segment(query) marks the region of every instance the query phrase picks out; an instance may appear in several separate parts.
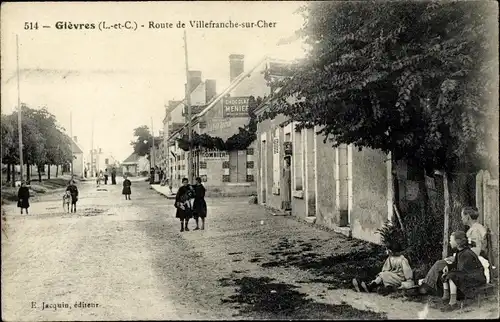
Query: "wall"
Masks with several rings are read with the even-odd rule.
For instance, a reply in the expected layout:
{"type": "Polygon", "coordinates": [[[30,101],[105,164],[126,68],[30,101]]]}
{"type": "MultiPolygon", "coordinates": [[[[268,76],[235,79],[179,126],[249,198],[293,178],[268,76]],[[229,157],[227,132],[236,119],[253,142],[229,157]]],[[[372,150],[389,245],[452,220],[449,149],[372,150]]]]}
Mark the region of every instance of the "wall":
{"type": "MultiPolygon", "coordinates": [[[[272,120],[266,120],[258,124],[257,131],[257,139],[258,143],[255,152],[255,166],[257,169],[255,176],[257,183],[257,195],[259,204],[263,203],[262,189],[264,185],[266,194],[265,199],[267,206],[276,209],[282,209],[282,198],[281,194],[273,193],[273,149],[272,142],[275,128],[285,121],[284,115],[280,115],[272,120]],[[262,160],[261,149],[263,145],[262,140],[262,134],[265,133],[266,140],[265,147],[267,151],[267,172],[267,186],[266,184],[266,180],[261,180],[261,172],[263,172],[261,165],[262,160]]],[[[283,147],[283,131],[279,131],[281,132],[279,143],[283,147]]],[[[283,149],[280,149],[280,160],[283,160],[283,149]]],[[[283,164],[280,161],[280,179],[281,177],[283,164]]]]}
{"type": "Polygon", "coordinates": [[[320,135],[316,138],[317,160],[317,173],[319,174],[317,178],[317,192],[316,196],[317,200],[316,223],[331,229],[339,225],[339,213],[336,202],[336,178],[335,163],[337,162],[336,157],[336,149],[332,147],[332,143],[329,142],[323,143],[324,136],[320,135]]]}
{"type": "Polygon", "coordinates": [[[358,152],[357,148],[353,148],[352,153],[352,205],[350,219],[350,225],[353,237],[376,243],[380,243],[380,235],[376,233],[377,229],[381,228],[388,218],[387,195],[387,168],[386,163],[387,155],[381,152],[369,149],[364,149],[358,152]]]}
{"type": "Polygon", "coordinates": [[[82,177],[84,174],[84,162],[83,153],[74,153],[75,158],[73,161],[73,173],[74,175],[82,177]]]}

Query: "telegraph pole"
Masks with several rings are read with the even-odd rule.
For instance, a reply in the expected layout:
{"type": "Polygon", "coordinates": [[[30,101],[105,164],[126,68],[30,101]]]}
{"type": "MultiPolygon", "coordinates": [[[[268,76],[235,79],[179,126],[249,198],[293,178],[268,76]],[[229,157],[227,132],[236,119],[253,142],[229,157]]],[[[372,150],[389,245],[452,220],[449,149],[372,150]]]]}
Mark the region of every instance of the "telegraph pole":
{"type": "Polygon", "coordinates": [[[191,126],[192,116],[190,90],[190,83],[189,70],[188,59],[187,36],[185,28],[184,31],[184,38],[185,60],[186,76],[187,80],[186,85],[186,104],[188,112],[188,127],[187,125],[188,132],[189,148],[187,160],[188,166],[188,179],[191,184],[192,182],[192,145],[191,141],[192,137],[192,131],[191,126]]]}
{"type": "Polygon", "coordinates": [[[91,130],[91,166],[90,164],[91,172],[91,177],[94,177],[96,170],[95,172],[94,165],[94,111],[92,111],[91,130]]]}
{"type": "Polygon", "coordinates": [[[74,171],[73,168],[73,164],[74,154],[73,147],[74,141],[73,143],[74,137],[73,139],[72,122],[72,111],[70,111],[70,127],[71,145],[71,179],[73,180],[74,171]]]}
{"type": "MultiPolygon", "coordinates": [[[[22,125],[22,109],[20,95],[21,97],[20,90],[20,83],[19,60],[19,45],[18,36],[16,33],[17,60],[17,80],[18,102],[18,124],[19,146],[19,151],[20,169],[20,173],[21,183],[23,179],[23,148],[22,125]]],[[[30,177],[26,179],[29,181],[30,177]]],[[[15,183],[14,181],[14,185],[15,187],[15,183]]],[[[15,168],[14,171],[15,173],[15,168]]]]}
{"type": "Polygon", "coordinates": [[[150,167],[154,167],[156,165],[155,154],[155,149],[154,142],[155,142],[153,126],[153,119],[151,116],[151,127],[152,141],[151,152],[152,150],[151,156],[152,160],[151,164],[153,165],[150,167]]]}

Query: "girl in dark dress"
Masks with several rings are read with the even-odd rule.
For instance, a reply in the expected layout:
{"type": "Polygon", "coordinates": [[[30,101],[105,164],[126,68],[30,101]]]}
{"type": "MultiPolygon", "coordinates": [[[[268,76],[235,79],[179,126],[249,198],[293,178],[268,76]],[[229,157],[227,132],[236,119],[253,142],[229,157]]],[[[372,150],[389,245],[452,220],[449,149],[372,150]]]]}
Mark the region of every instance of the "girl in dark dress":
{"type": "Polygon", "coordinates": [[[72,180],[68,186],[66,190],[67,191],[69,191],[71,196],[71,212],[76,212],[76,204],[78,200],[79,191],[75,184],[76,183],[72,180]]]}
{"type": "Polygon", "coordinates": [[[445,311],[451,311],[457,309],[459,306],[457,302],[457,294],[464,297],[470,289],[486,284],[486,277],[484,272],[484,268],[475,252],[471,250],[468,244],[468,240],[464,231],[456,231],[450,237],[450,246],[457,250],[456,254],[452,263],[447,266],[443,271],[443,289],[444,291],[443,300],[449,300],[449,305],[442,309],[445,311]]]}
{"type": "Polygon", "coordinates": [[[182,178],[182,186],[178,190],[176,196],[175,202],[175,206],[177,209],[176,214],[176,218],[179,218],[181,223],[181,232],[185,231],[189,231],[188,225],[189,219],[193,216],[192,211],[193,206],[191,202],[195,195],[195,192],[193,188],[188,182],[188,178],[182,178]]]}
{"type": "Polygon", "coordinates": [[[205,229],[205,220],[207,213],[207,206],[204,198],[206,190],[202,183],[201,177],[196,177],[196,183],[194,186],[195,193],[195,197],[193,209],[193,214],[196,224],[195,230],[199,230],[199,217],[202,221],[201,231],[205,229]]]}
{"type": "Polygon", "coordinates": [[[27,210],[26,211],[27,216],[28,214],[28,208],[30,207],[29,200],[30,197],[29,188],[27,187],[25,182],[22,182],[20,187],[18,191],[18,202],[17,206],[22,209],[21,210],[21,214],[23,214],[23,209],[27,210]]]}
{"type": "Polygon", "coordinates": [[[124,176],[123,186],[122,193],[125,197],[126,200],[131,200],[130,196],[131,194],[131,181],[126,177],[128,176],[124,176]]]}

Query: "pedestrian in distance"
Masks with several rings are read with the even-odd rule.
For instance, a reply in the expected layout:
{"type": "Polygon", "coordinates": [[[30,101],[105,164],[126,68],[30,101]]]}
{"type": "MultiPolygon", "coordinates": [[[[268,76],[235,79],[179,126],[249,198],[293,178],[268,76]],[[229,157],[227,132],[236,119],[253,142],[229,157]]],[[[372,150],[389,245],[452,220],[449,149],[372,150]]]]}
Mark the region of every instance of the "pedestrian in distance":
{"type": "Polygon", "coordinates": [[[111,184],[113,185],[116,185],[116,169],[117,168],[113,167],[111,173],[111,182],[112,180],[111,184]]]}
{"type": "Polygon", "coordinates": [[[194,201],[193,210],[193,214],[196,224],[196,228],[193,230],[199,230],[199,218],[201,218],[202,223],[201,230],[205,230],[205,220],[207,213],[207,207],[205,199],[205,194],[206,190],[202,183],[201,177],[198,177],[194,180],[196,181],[194,187],[195,194],[194,201]]]}
{"type": "Polygon", "coordinates": [[[190,219],[193,215],[193,208],[194,202],[195,192],[193,188],[189,183],[187,178],[182,178],[182,186],[178,189],[175,200],[175,204],[174,204],[177,209],[176,214],[176,218],[179,218],[181,225],[181,232],[185,231],[189,231],[188,224],[190,219]]]}
{"type": "Polygon", "coordinates": [[[104,183],[106,186],[108,181],[109,175],[109,173],[107,168],[106,167],[104,174],[104,183]]]}
{"type": "Polygon", "coordinates": [[[125,200],[131,200],[130,196],[131,194],[131,181],[126,177],[128,176],[124,176],[123,186],[122,193],[125,197],[125,200]]]}
{"type": "Polygon", "coordinates": [[[79,192],[74,180],[72,180],[68,186],[66,190],[67,191],[70,193],[71,197],[71,212],[76,212],[77,208],[76,207],[78,199],[79,193],[79,192]]]}
{"type": "Polygon", "coordinates": [[[22,181],[21,186],[18,191],[18,201],[17,205],[21,210],[21,214],[23,214],[23,209],[27,210],[26,211],[27,216],[28,214],[28,209],[30,206],[29,202],[30,194],[29,189],[24,181],[22,181]]]}

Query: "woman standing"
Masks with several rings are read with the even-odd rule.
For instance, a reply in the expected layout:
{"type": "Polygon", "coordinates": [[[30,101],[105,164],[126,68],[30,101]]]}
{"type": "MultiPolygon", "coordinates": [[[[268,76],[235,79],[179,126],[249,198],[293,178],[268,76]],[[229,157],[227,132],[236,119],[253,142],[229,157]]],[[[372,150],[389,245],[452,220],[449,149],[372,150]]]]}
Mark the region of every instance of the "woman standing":
{"type": "Polygon", "coordinates": [[[196,224],[195,230],[199,230],[199,217],[202,221],[201,231],[205,229],[205,220],[207,213],[207,207],[205,199],[205,194],[206,190],[202,183],[200,176],[195,179],[196,183],[194,187],[195,193],[195,197],[193,209],[193,213],[196,224]]]}
{"type": "Polygon", "coordinates": [[[106,186],[108,181],[109,175],[109,173],[107,168],[106,167],[104,174],[104,183],[106,186]]]}
{"type": "Polygon", "coordinates": [[[23,209],[27,210],[26,211],[27,216],[28,215],[28,211],[29,205],[30,207],[29,200],[30,196],[29,189],[26,185],[27,184],[23,181],[21,184],[21,186],[18,191],[18,201],[17,206],[22,209],[21,210],[21,214],[23,214],[23,209]]]}
{"type": "Polygon", "coordinates": [[[187,178],[182,178],[182,186],[178,190],[176,196],[175,202],[175,206],[177,209],[176,214],[176,218],[179,218],[181,223],[181,232],[185,231],[189,231],[188,224],[189,220],[192,216],[192,205],[190,201],[194,198],[195,194],[193,187],[189,185],[187,178]]]}
{"type": "Polygon", "coordinates": [[[131,181],[126,177],[128,176],[124,176],[123,186],[122,193],[125,197],[126,200],[131,200],[130,196],[131,194],[131,181]]]}

